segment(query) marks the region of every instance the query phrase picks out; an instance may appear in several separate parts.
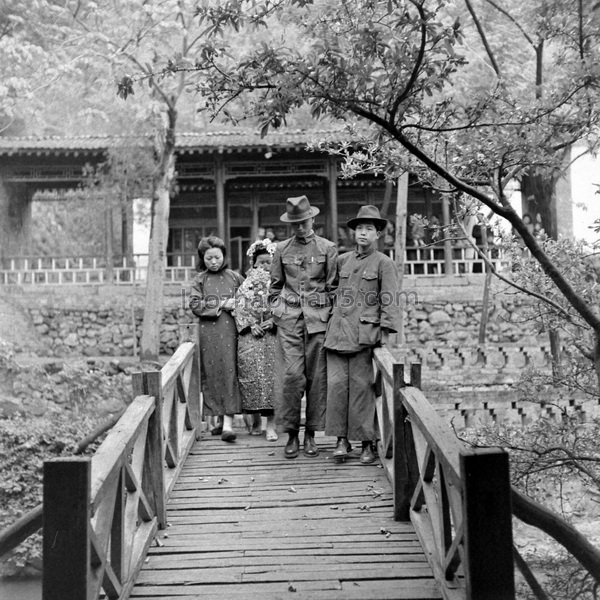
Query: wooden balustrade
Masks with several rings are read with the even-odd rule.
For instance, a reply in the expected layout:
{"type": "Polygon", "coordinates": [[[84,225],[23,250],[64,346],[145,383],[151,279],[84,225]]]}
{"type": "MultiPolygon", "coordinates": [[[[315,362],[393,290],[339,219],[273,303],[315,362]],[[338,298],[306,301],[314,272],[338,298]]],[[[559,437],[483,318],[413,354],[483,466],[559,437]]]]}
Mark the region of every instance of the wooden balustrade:
{"type": "Polygon", "coordinates": [[[394,359],[386,347],[375,350],[374,361],[378,391],[377,414],[379,429],[379,454],[393,489],[395,518],[412,522],[445,598],[452,600],[515,600],[512,549],[511,496],[507,454],[499,450],[474,450],[462,443],[436,413],[420,390],[420,364],[410,365],[410,385],[405,384],[405,366],[394,359]]]}
{"type": "Polygon", "coordinates": [[[166,503],[175,480],[199,431],[201,414],[198,346],[191,342],[184,342],[160,371],[133,373],[134,399],[91,459],[75,457],[54,459],[44,462],[43,537],[44,566],[42,592],[44,600],[84,600],[106,597],[112,599],[127,598],[157,529],[166,527],[166,503]]]}

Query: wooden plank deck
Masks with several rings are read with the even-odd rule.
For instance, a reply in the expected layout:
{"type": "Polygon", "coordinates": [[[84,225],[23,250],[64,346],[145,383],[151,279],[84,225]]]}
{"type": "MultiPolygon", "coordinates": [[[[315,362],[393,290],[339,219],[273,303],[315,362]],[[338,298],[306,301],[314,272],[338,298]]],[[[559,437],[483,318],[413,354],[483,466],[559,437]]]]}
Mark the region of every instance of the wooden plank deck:
{"type": "Polygon", "coordinates": [[[321,454],[316,458],[299,457],[293,461],[283,457],[286,434],[276,444],[240,431],[236,444],[227,444],[206,434],[194,447],[174,488],[168,507],[169,527],[158,534],[158,542],[153,544],[131,595],[138,600],[201,598],[206,599],[375,600],[402,599],[439,600],[441,595],[411,524],[395,522],[392,517],[391,489],[381,467],[376,464],[365,466],[359,464],[357,448],[346,464],[336,464],[331,458],[335,439],[324,437],[318,438],[321,454]]]}

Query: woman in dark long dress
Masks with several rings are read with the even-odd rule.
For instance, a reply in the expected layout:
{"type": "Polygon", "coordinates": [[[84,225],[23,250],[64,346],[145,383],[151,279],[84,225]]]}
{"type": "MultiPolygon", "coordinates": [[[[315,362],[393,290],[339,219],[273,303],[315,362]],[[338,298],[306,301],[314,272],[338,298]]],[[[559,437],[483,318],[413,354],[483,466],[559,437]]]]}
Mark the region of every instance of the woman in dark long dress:
{"type": "Polygon", "coordinates": [[[253,417],[250,434],[261,435],[261,421],[263,416],[267,417],[266,437],[267,441],[276,441],[278,437],[275,428],[272,391],[274,378],[276,336],[267,299],[270,282],[270,268],[276,244],[267,239],[254,242],[247,252],[252,264],[245,280],[236,292],[235,319],[238,330],[238,373],[243,412],[253,417]]]}
{"type": "Polygon", "coordinates": [[[227,268],[225,243],[219,238],[212,235],[201,240],[198,247],[199,265],[205,269],[196,276],[189,304],[190,308],[200,321],[199,334],[203,404],[204,415],[221,417],[223,424],[212,432],[221,435],[221,439],[232,443],[236,438],[233,428],[233,416],[241,411],[241,401],[237,373],[237,331],[232,313],[235,303],[235,293],[243,281],[243,276],[227,268]]]}

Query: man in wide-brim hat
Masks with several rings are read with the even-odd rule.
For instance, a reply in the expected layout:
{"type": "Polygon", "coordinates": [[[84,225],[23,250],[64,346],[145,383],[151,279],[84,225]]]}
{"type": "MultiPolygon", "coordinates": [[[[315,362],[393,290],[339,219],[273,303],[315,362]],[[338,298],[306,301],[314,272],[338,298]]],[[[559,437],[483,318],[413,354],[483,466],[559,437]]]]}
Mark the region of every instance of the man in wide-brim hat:
{"type": "Polygon", "coordinates": [[[311,206],[307,196],[287,198],[285,212],[280,218],[281,222],[292,224],[295,235],[277,245],[271,269],[270,304],[277,331],[279,350],[276,357],[275,395],[275,410],[278,426],[290,435],[284,450],[285,458],[295,458],[299,453],[299,434],[301,419],[301,399],[306,393],[306,414],[303,453],[312,458],[320,453],[314,439],[315,432],[324,429],[326,402],[326,362],[323,344],[327,322],[331,311],[332,300],[337,284],[337,251],[333,243],[315,234],[313,230],[314,217],[319,214],[319,209],[311,206]]]}
{"type": "Polygon", "coordinates": [[[347,226],[355,231],[356,251],[342,254],[338,261],[339,285],[337,291],[337,299],[327,329],[324,345],[327,350],[327,393],[326,434],[337,437],[337,444],[332,457],[338,461],[345,461],[352,448],[349,440],[358,440],[362,444],[360,459],[361,464],[371,464],[376,460],[372,443],[376,438],[375,429],[375,399],[372,360],[373,347],[387,343],[389,332],[396,332],[399,327],[399,310],[396,267],[392,259],[377,250],[377,243],[387,224],[387,220],[381,217],[378,209],[373,204],[360,207],[356,217],[347,221],[347,226]]]}

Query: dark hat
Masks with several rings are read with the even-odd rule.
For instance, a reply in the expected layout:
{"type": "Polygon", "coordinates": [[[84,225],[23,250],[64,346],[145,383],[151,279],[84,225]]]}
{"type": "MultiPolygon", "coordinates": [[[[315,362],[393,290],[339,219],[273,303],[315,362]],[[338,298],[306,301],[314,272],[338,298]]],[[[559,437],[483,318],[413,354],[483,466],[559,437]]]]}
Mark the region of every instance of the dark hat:
{"type": "Polygon", "coordinates": [[[308,199],[305,195],[298,197],[291,197],[286,200],[286,213],[280,216],[280,221],[289,223],[300,222],[313,217],[320,213],[319,209],[315,207],[311,207],[308,199]]]}
{"type": "Polygon", "coordinates": [[[347,221],[347,225],[349,228],[354,230],[360,223],[366,221],[373,222],[377,230],[382,230],[387,226],[388,222],[387,220],[381,217],[378,208],[372,205],[366,205],[361,207],[360,208],[356,217],[347,221]]]}

